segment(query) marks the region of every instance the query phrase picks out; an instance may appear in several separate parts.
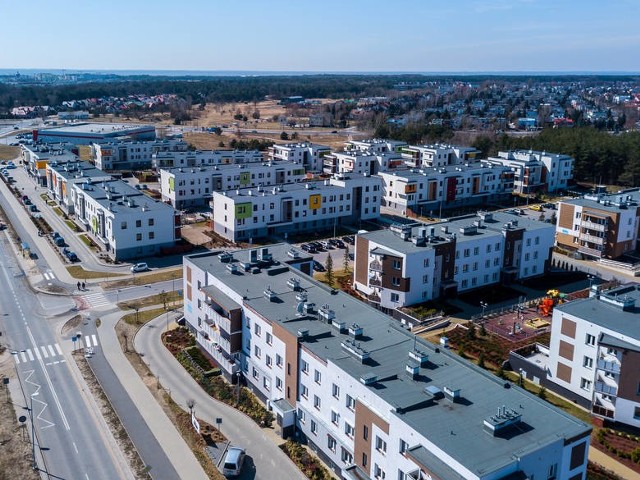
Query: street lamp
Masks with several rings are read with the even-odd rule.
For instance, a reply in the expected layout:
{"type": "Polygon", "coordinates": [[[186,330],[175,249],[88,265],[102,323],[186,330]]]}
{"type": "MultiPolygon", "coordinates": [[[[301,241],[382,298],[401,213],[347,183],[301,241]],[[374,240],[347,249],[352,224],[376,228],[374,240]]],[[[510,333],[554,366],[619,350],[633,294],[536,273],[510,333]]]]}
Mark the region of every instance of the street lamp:
{"type": "Polygon", "coordinates": [[[236,371],[237,381],[237,402],[238,406],[240,402],[240,394],[241,388],[240,384],[241,378],[241,373],[239,370],[237,373],[236,371]]]}
{"type": "Polygon", "coordinates": [[[482,308],[482,317],[484,320],[485,312],[485,311],[488,306],[488,304],[486,302],[482,301],[481,300],[480,305],[482,308]]]}
{"type": "Polygon", "coordinates": [[[188,399],[187,402],[187,407],[188,407],[190,411],[190,415],[193,416],[193,410],[196,403],[195,400],[191,399],[188,399]]]}

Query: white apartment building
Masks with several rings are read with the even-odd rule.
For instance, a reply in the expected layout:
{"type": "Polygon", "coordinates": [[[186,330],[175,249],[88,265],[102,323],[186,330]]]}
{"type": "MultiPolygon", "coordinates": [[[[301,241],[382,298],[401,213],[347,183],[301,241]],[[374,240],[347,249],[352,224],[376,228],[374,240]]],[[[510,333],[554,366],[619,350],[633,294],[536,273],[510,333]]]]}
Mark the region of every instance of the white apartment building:
{"type": "Polygon", "coordinates": [[[455,146],[443,144],[432,144],[434,145],[412,146],[406,146],[401,149],[402,155],[407,159],[409,164],[414,167],[443,167],[477,162],[480,151],[471,147],[455,146]]]}
{"type": "Polygon", "coordinates": [[[47,187],[47,166],[51,161],[60,164],[67,162],[77,162],[80,158],[69,150],[73,145],[61,143],[62,144],[46,144],[29,146],[27,145],[21,145],[21,155],[23,166],[26,171],[39,186],[47,187]]]}
{"type": "Polygon", "coordinates": [[[162,152],[186,152],[188,148],[188,143],[180,139],[159,139],[148,141],[133,141],[117,140],[92,144],[92,157],[96,167],[105,170],[128,170],[147,169],[151,168],[153,155],[162,152]]]}
{"type": "Polygon", "coordinates": [[[568,183],[573,177],[574,159],[567,155],[529,150],[527,151],[515,151],[499,152],[497,157],[490,157],[489,162],[509,167],[515,172],[515,192],[523,194],[534,193],[538,191],[551,192],[566,190],[568,183]]]}
{"type": "Polygon", "coordinates": [[[345,150],[350,151],[354,150],[358,151],[374,153],[395,152],[401,152],[402,149],[408,145],[406,142],[386,139],[368,139],[364,140],[352,140],[345,143],[345,150]]]}
{"type": "Polygon", "coordinates": [[[98,246],[114,260],[124,260],[149,256],[159,254],[175,245],[176,239],[180,238],[180,217],[172,207],[149,197],[119,180],[73,184],[71,193],[77,223],[83,226],[98,246]]]}
{"type": "Polygon", "coordinates": [[[181,209],[194,206],[208,205],[211,200],[211,196],[214,191],[220,191],[261,186],[263,187],[298,182],[306,178],[305,169],[301,164],[292,162],[269,162],[263,163],[235,164],[194,167],[182,167],[160,170],[160,184],[163,201],[170,203],[174,208],[181,209]]]}
{"type": "Polygon", "coordinates": [[[323,157],[331,152],[330,147],[317,144],[303,142],[303,143],[276,144],[269,148],[269,159],[276,160],[290,161],[302,164],[307,172],[318,173],[323,172],[323,157]]]}
{"type": "Polygon", "coordinates": [[[554,240],[554,226],[508,212],[479,212],[478,215],[430,225],[417,224],[391,227],[387,229],[357,235],[354,259],[354,288],[370,302],[390,310],[501,282],[507,283],[544,274],[551,257],[554,240]]]}
{"type": "Polygon", "coordinates": [[[482,162],[452,166],[430,167],[419,169],[398,170],[378,173],[383,182],[384,193],[383,205],[403,215],[417,214],[424,215],[437,215],[440,210],[469,205],[497,204],[506,200],[512,195],[514,175],[510,168],[482,162]]]}
{"type": "Polygon", "coordinates": [[[355,174],[341,175],[322,181],[310,181],[265,188],[260,186],[222,192],[214,192],[212,201],[213,213],[213,228],[214,232],[231,241],[244,241],[261,237],[330,228],[339,225],[377,218],[380,213],[381,182],[379,178],[355,174]]]}
{"type": "Polygon", "coordinates": [[[310,268],[310,261],[286,245],[261,249],[195,255],[184,257],[185,319],[200,346],[219,365],[226,376],[246,385],[275,412],[277,433],[286,438],[298,433],[338,477],[350,480],[375,479],[506,480],[516,478],[544,478],[583,479],[586,473],[590,426],[449,352],[446,348],[437,347],[404,330],[392,319],[343,292],[336,293],[300,270],[310,268]]]}
{"type": "Polygon", "coordinates": [[[74,202],[72,196],[72,186],[76,184],[107,181],[112,180],[112,176],[97,168],[88,162],[76,161],[71,161],[60,163],[56,161],[46,163],[46,184],[51,197],[69,214],[74,213],[74,202]]]}
{"type": "Polygon", "coordinates": [[[401,167],[405,167],[405,162],[403,158],[399,153],[393,152],[373,152],[355,150],[344,152],[336,152],[324,156],[323,163],[323,167],[324,173],[330,174],[339,173],[353,173],[374,175],[382,171],[386,171],[401,167]]]}
{"type": "Polygon", "coordinates": [[[264,158],[261,152],[257,151],[241,150],[213,150],[209,151],[162,151],[152,155],[152,167],[156,169],[164,169],[182,167],[194,167],[229,164],[241,164],[248,163],[263,162],[264,158]]]}

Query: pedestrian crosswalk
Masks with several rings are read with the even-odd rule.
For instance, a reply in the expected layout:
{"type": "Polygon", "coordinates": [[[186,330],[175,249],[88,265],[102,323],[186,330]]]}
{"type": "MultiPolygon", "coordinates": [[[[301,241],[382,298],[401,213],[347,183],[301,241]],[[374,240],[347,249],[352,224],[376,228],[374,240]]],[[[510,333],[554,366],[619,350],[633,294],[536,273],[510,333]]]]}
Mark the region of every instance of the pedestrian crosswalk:
{"type": "Polygon", "coordinates": [[[44,345],[33,348],[25,349],[11,352],[17,364],[32,362],[36,360],[43,360],[48,365],[66,362],[62,357],[63,353],[59,344],[50,345],[44,345]]]}
{"type": "Polygon", "coordinates": [[[55,275],[54,274],[51,270],[48,270],[42,274],[47,281],[51,281],[55,279],[55,275]]]}
{"type": "Polygon", "coordinates": [[[84,295],[80,297],[83,302],[88,305],[88,308],[96,308],[102,306],[109,305],[110,303],[108,299],[104,295],[102,292],[95,292],[95,293],[84,295]]]}

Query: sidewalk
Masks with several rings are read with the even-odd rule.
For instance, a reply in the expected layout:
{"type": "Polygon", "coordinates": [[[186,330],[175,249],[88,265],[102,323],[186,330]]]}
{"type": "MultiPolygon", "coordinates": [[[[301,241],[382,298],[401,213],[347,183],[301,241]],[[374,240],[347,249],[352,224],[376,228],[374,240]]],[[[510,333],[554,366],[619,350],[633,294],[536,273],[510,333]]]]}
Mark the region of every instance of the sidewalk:
{"type": "Polygon", "coordinates": [[[115,331],[115,325],[122,315],[121,311],[101,318],[102,324],[98,331],[101,346],[107,361],[111,366],[123,388],[126,390],[132,401],[136,404],[141,415],[181,478],[188,478],[196,480],[208,478],[192,452],[182,438],[180,434],[161,408],[140,378],[123,353],[115,331]]]}
{"type": "Polygon", "coordinates": [[[165,325],[165,317],[161,316],[153,320],[140,329],[134,340],[135,350],[144,355],[143,359],[160,381],[170,392],[173,399],[187,411],[186,403],[189,398],[195,400],[194,411],[198,417],[213,425],[216,425],[216,418],[222,418],[221,432],[235,445],[245,448],[256,469],[255,478],[269,480],[281,478],[289,480],[303,480],[307,479],[278,446],[283,440],[278,437],[273,429],[262,429],[244,414],[229,406],[211,398],[184,369],[161,342],[160,335],[165,325]]]}
{"type": "Polygon", "coordinates": [[[640,475],[611,457],[591,446],[589,449],[589,453],[588,457],[590,461],[596,463],[609,470],[610,470],[624,479],[640,478],[640,475]]]}

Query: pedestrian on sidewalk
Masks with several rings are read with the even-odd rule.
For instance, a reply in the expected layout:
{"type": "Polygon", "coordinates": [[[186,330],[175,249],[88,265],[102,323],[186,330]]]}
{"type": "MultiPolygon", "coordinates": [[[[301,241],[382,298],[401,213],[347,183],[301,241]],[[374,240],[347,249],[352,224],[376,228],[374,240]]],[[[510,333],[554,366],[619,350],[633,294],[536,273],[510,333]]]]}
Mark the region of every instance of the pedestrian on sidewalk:
{"type": "Polygon", "coordinates": [[[77,288],[80,292],[81,288],[80,289],[81,285],[80,282],[77,282],[77,288]]]}
{"type": "Polygon", "coordinates": [[[85,282],[82,282],[81,287],[82,285],[82,289],[83,291],[87,290],[85,288],[85,282]]]}

